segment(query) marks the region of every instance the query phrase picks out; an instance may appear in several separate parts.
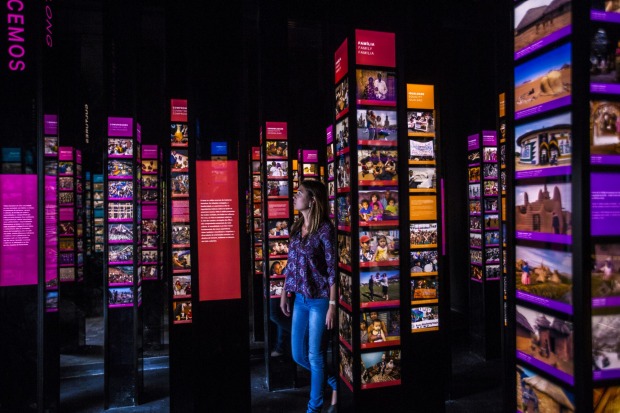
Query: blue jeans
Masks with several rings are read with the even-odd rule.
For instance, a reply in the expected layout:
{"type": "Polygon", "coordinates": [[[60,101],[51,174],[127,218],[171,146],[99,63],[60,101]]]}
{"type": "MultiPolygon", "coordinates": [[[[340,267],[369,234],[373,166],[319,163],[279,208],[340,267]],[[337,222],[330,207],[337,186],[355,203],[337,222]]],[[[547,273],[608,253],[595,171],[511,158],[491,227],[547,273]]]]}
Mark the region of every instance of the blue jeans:
{"type": "MultiPolygon", "coordinates": [[[[329,304],[327,298],[309,299],[297,293],[295,300],[292,322],[291,340],[293,360],[298,364],[311,372],[310,398],[307,413],[319,412],[322,410],[326,371],[326,327],[325,322],[329,304]]],[[[336,390],[337,379],[334,375],[327,376],[327,382],[333,390],[336,390]]]]}
{"type": "Polygon", "coordinates": [[[277,327],[277,336],[276,343],[273,350],[283,353],[288,348],[290,343],[286,343],[285,340],[289,338],[291,330],[291,318],[285,316],[280,309],[280,298],[271,298],[269,304],[270,319],[277,327]]]}

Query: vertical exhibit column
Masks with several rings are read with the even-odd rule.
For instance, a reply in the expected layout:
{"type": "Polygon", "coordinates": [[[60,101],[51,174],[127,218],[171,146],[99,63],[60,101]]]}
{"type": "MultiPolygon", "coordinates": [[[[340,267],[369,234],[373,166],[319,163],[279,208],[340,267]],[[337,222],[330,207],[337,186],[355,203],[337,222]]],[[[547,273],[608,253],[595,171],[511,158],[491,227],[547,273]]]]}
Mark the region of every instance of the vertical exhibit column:
{"type": "Polygon", "coordinates": [[[251,264],[252,282],[253,328],[253,337],[255,342],[264,341],[264,314],[263,305],[265,301],[263,291],[263,272],[265,255],[264,250],[264,239],[263,222],[265,222],[263,213],[262,196],[263,189],[262,186],[261,147],[252,147],[250,157],[250,177],[251,181],[250,185],[249,204],[251,220],[250,228],[252,249],[251,264]]]}

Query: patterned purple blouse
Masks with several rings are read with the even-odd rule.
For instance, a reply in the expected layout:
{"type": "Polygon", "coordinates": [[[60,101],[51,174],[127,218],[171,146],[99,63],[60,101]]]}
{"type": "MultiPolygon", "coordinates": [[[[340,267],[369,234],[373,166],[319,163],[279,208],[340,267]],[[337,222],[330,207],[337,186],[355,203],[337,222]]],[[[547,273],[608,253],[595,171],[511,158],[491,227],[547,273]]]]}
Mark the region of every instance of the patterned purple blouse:
{"type": "Polygon", "coordinates": [[[335,282],[336,276],[336,259],[335,230],[330,221],[324,221],[319,227],[316,233],[311,234],[302,239],[300,231],[291,236],[287,264],[283,272],[286,276],[284,291],[297,293],[309,298],[329,298],[330,288],[335,282]]]}

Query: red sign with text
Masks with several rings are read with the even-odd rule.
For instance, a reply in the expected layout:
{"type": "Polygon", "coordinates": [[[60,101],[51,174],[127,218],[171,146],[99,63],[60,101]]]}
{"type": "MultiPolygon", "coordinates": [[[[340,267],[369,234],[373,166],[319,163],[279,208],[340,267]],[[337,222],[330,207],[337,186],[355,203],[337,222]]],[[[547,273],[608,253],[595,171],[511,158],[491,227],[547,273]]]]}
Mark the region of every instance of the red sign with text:
{"type": "Polygon", "coordinates": [[[348,42],[346,38],[345,40],[337,50],[336,50],[334,58],[335,58],[335,83],[338,83],[342,78],[348,71],[348,42]]]}
{"type": "Polygon", "coordinates": [[[196,196],[198,220],[198,256],[199,278],[199,301],[205,301],[236,299],[241,299],[240,247],[239,242],[238,180],[237,161],[196,161],[196,196]]]}
{"type": "Polygon", "coordinates": [[[355,30],[356,43],[355,48],[356,60],[356,64],[361,65],[375,66],[392,67],[396,67],[395,50],[395,33],[360,30],[355,30]]]}
{"type": "Polygon", "coordinates": [[[266,140],[287,140],[287,122],[266,122],[266,140]]]}
{"type": "Polygon", "coordinates": [[[188,122],[188,111],[187,100],[181,99],[171,99],[171,122],[188,122]]]}

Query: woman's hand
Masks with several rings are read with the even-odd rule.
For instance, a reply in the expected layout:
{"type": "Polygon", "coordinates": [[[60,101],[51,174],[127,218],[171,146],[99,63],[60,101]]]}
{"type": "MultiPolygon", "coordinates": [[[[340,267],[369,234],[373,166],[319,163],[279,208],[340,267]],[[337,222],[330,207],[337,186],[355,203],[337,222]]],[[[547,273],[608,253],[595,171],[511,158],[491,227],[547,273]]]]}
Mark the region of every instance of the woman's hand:
{"type": "Polygon", "coordinates": [[[281,297],[280,306],[281,310],[285,316],[289,317],[291,313],[290,310],[290,306],[286,291],[283,291],[281,297]]]}
{"type": "Polygon", "coordinates": [[[330,304],[327,312],[325,324],[327,329],[330,330],[334,327],[335,323],[336,310],[336,306],[330,304]]]}

